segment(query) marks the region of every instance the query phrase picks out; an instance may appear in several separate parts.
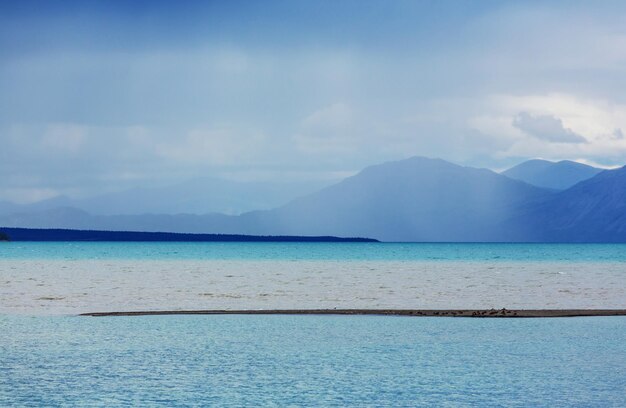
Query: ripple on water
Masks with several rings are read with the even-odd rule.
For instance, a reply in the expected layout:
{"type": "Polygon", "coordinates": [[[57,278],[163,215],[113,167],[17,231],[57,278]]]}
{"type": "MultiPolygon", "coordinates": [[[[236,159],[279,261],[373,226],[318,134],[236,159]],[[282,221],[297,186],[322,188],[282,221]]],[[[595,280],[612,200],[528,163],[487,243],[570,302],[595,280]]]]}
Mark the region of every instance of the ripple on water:
{"type": "Polygon", "coordinates": [[[72,261],[54,260],[0,260],[0,277],[5,284],[0,289],[0,313],[57,314],[110,310],[131,310],[181,308],[270,308],[275,307],[298,308],[370,308],[375,304],[387,308],[544,308],[548,304],[561,308],[626,308],[626,263],[593,262],[559,263],[540,262],[528,263],[500,261],[496,264],[475,262],[371,261],[300,261],[296,263],[277,260],[181,260],[177,261],[141,260],[72,261]],[[217,296],[202,296],[197,293],[211,293],[217,296]]]}

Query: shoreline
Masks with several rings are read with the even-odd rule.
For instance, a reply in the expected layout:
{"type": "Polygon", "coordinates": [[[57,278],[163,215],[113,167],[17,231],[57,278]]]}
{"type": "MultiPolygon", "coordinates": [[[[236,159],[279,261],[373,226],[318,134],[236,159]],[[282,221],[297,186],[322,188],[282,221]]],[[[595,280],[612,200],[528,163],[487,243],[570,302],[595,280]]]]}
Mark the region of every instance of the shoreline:
{"type": "Polygon", "coordinates": [[[84,317],[146,316],[163,315],[352,315],[427,317],[461,317],[484,318],[534,318],[567,317],[612,316],[626,316],[626,309],[506,309],[501,309],[308,309],[226,310],[173,310],[139,311],[95,312],[82,313],[77,316],[84,317]]]}
{"type": "Polygon", "coordinates": [[[327,235],[311,236],[287,235],[265,235],[194,233],[172,232],[142,231],[92,230],[57,228],[34,228],[0,227],[0,241],[5,242],[222,242],[249,242],[296,243],[379,243],[376,239],[364,237],[340,237],[327,235]]]}

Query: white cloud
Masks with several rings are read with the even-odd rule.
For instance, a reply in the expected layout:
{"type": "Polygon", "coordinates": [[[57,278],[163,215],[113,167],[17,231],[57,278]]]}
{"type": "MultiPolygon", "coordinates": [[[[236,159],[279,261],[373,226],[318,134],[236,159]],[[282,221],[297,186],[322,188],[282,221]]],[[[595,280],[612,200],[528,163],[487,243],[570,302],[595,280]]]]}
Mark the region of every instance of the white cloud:
{"type": "Polygon", "coordinates": [[[243,163],[249,163],[257,158],[260,152],[265,146],[266,138],[262,133],[253,130],[230,127],[219,127],[215,128],[201,127],[189,130],[183,138],[171,138],[157,143],[154,150],[159,157],[176,162],[195,165],[214,166],[235,165],[243,163]]]}
{"type": "Polygon", "coordinates": [[[577,133],[583,135],[590,141],[603,137],[614,132],[615,128],[620,128],[626,126],[626,105],[621,104],[602,99],[594,99],[577,96],[572,94],[550,93],[542,95],[497,95],[489,98],[491,110],[512,116],[523,110],[533,115],[552,115],[561,119],[564,127],[568,128],[577,133]]]}
{"type": "Polygon", "coordinates": [[[86,126],[69,123],[62,123],[58,124],[51,124],[47,126],[40,140],[41,145],[46,149],[66,151],[74,153],[77,153],[84,144],[87,136],[87,128],[86,126]]]}
{"type": "Polygon", "coordinates": [[[18,186],[23,175],[22,187],[91,190],[100,182],[118,188],[152,179],[173,181],[201,175],[250,173],[279,178],[288,173],[318,175],[357,170],[369,164],[415,155],[439,157],[466,164],[498,167],[530,157],[584,160],[607,164],[626,162],[626,106],[624,102],[623,68],[626,61],[626,31],[620,17],[624,10],[610,6],[511,3],[472,9],[459,20],[450,12],[424,26],[415,22],[431,13],[420,13],[421,5],[412,6],[397,20],[387,18],[376,34],[350,20],[334,35],[311,25],[307,35],[289,25],[289,38],[268,37],[265,26],[246,40],[239,36],[201,35],[191,42],[185,37],[197,29],[176,33],[180,43],[142,36],[144,41],[100,47],[85,46],[84,38],[67,47],[27,47],[18,52],[9,52],[0,63],[0,154],[1,188],[18,186]],[[583,137],[588,143],[562,143],[583,137]]]}
{"type": "Polygon", "coordinates": [[[626,159],[626,140],[620,138],[621,131],[626,125],[626,106],[606,100],[583,98],[568,94],[553,93],[542,95],[495,95],[487,97],[480,106],[483,115],[472,117],[468,120],[468,125],[482,132],[509,140],[510,144],[507,148],[493,150],[492,155],[496,159],[534,157],[542,157],[548,159],[580,159],[609,164],[623,163],[626,159]],[[584,135],[585,144],[578,136],[584,135]],[[562,143],[566,141],[582,143],[562,143]]]}
{"type": "Polygon", "coordinates": [[[59,191],[51,188],[9,188],[5,189],[0,189],[0,196],[3,200],[7,200],[15,203],[22,204],[31,203],[55,197],[59,195],[59,191]]]}
{"type": "Polygon", "coordinates": [[[561,143],[586,143],[587,141],[584,137],[563,126],[562,120],[552,115],[532,115],[527,112],[519,112],[514,118],[512,124],[515,127],[534,137],[550,142],[561,143]]]}
{"type": "Polygon", "coordinates": [[[294,137],[297,149],[306,153],[323,153],[327,152],[342,153],[348,153],[352,151],[358,150],[358,142],[356,139],[356,128],[361,125],[356,119],[356,113],[351,107],[344,103],[335,103],[328,106],[321,108],[307,116],[302,122],[298,133],[294,137]]]}
{"type": "Polygon", "coordinates": [[[306,118],[303,121],[304,126],[311,128],[332,129],[347,129],[353,122],[354,113],[353,109],[344,103],[335,103],[331,105],[320,109],[314,112],[306,118]]]}

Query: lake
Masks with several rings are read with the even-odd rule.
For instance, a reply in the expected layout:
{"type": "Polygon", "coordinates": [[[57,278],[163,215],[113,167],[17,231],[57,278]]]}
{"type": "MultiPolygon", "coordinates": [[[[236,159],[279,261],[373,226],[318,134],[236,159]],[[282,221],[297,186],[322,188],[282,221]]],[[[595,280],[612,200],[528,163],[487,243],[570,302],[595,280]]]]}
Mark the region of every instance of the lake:
{"type": "Polygon", "coordinates": [[[0,406],[393,406],[626,406],[626,317],[524,319],[490,319],[360,316],[271,316],[231,315],[209,316],[77,317],[82,312],[181,309],[383,308],[626,308],[626,245],[459,244],[179,243],[40,243],[17,242],[0,244],[0,406]]]}
{"type": "Polygon", "coordinates": [[[3,316],[0,322],[0,406],[359,406],[392,406],[396,407],[431,406],[540,406],[623,407],[626,403],[626,317],[519,319],[424,318],[361,316],[230,316],[64,317],[3,316]]]}
{"type": "Polygon", "coordinates": [[[626,244],[448,244],[340,243],[53,243],[14,242],[0,244],[0,314],[43,315],[64,315],[91,312],[178,309],[217,309],[394,308],[410,309],[481,308],[626,308],[626,244]]]}

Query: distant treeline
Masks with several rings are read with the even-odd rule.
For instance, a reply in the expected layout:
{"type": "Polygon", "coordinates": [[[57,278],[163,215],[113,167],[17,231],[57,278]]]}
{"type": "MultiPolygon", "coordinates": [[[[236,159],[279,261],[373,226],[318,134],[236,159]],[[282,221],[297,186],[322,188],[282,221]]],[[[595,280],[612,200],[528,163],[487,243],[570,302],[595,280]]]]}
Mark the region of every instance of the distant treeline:
{"type": "Polygon", "coordinates": [[[102,231],[58,229],[1,228],[0,233],[0,241],[84,241],[137,242],[378,242],[377,240],[368,238],[343,238],[331,236],[266,236],[223,234],[197,234],[154,232],[110,231],[102,231]]]}

